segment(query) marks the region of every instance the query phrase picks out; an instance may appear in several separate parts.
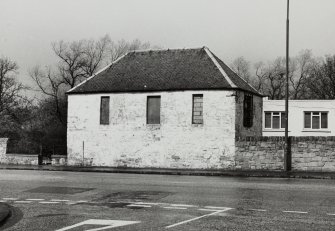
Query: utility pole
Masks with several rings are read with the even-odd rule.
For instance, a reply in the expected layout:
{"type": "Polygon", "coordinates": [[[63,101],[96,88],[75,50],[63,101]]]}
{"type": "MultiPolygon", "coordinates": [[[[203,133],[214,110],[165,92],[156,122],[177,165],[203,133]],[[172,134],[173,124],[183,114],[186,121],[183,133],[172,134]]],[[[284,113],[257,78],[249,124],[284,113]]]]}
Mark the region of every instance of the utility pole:
{"type": "Polygon", "coordinates": [[[287,10],[286,29],[286,90],[285,109],[285,118],[286,122],[285,127],[285,142],[284,161],[284,169],[286,172],[291,170],[291,157],[288,133],[288,114],[289,112],[288,107],[289,101],[288,103],[289,93],[289,0],[287,0],[287,10]]]}

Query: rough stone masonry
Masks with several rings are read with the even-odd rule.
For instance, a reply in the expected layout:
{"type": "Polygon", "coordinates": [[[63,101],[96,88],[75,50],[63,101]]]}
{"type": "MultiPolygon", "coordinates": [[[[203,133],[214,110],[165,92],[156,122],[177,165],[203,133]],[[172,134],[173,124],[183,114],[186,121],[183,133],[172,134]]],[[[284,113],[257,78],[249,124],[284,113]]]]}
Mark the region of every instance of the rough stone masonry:
{"type": "MultiPolygon", "coordinates": [[[[235,149],[236,121],[240,122],[243,113],[236,114],[238,97],[243,97],[243,92],[237,95],[235,91],[182,91],[147,93],[122,93],[74,95],[69,95],[68,102],[68,165],[85,165],[123,167],[183,168],[214,169],[235,169],[235,149]],[[146,116],[147,96],[161,96],[161,112],[160,124],[146,124],[146,116]],[[110,96],[110,122],[107,126],[99,124],[100,100],[102,96],[110,96]],[[193,95],[203,95],[202,103],[197,101],[197,112],[202,111],[203,124],[192,124],[192,103],[193,95]]],[[[261,127],[257,121],[255,127],[248,129],[259,135],[261,134],[261,127]]],[[[239,129],[240,133],[254,134],[246,129],[239,129]]],[[[260,104],[255,104],[261,106],[261,97],[255,97],[260,104]]],[[[262,110],[254,110],[260,114],[262,110]]],[[[197,122],[202,117],[197,117],[197,122]]]]}

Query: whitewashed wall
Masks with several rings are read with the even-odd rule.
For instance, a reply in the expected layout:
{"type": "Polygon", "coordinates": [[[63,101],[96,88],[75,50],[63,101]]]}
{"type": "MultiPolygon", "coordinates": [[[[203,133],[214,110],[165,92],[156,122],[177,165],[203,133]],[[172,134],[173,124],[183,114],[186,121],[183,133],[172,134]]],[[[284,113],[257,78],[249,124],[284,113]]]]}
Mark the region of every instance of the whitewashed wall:
{"type": "Polygon", "coordinates": [[[125,167],[189,168],[233,168],[234,164],[235,142],[235,99],[230,91],[182,91],[178,92],[142,93],[110,94],[68,95],[68,130],[67,134],[68,154],[68,165],[83,165],[125,167]],[[161,125],[146,125],[146,104],[148,95],[161,95],[161,125]],[[192,125],[192,94],[203,94],[204,125],[192,125]],[[100,96],[110,96],[110,125],[99,125],[100,101],[100,96]]]}
{"type": "MultiPolygon", "coordinates": [[[[335,100],[289,100],[289,136],[335,136],[335,100]],[[328,129],[322,129],[318,130],[312,129],[304,129],[304,111],[328,111],[328,129]]],[[[285,100],[269,100],[264,97],[263,104],[263,136],[284,136],[284,129],[265,129],[265,116],[264,112],[269,111],[285,111],[285,100]]]]}

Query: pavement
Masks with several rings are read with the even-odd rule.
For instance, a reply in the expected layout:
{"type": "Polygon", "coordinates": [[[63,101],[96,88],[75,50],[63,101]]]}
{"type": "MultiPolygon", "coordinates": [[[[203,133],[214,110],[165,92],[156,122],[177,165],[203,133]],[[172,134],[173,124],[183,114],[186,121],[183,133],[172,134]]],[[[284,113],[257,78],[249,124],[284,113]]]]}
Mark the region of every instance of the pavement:
{"type": "Polygon", "coordinates": [[[4,203],[0,203],[0,227],[4,224],[10,215],[10,210],[8,206],[4,203]]]}
{"type": "Polygon", "coordinates": [[[1,169],[0,174],[0,200],[11,206],[12,215],[1,229],[8,231],[15,231],[19,230],[32,231],[46,230],[55,231],[109,230],[113,231],[150,230],[170,230],[175,231],[190,230],[194,231],[235,230],[334,230],[335,224],[335,181],[326,179],[271,178],[255,177],[250,178],[242,177],[219,177],[176,175],[136,174],[89,172],[12,170],[1,169]]]}
{"type": "Polygon", "coordinates": [[[25,165],[6,165],[0,164],[0,169],[27,170],[54,171],[90,172],[113,173],[145,174],[152,174],[175,175],[182,175],[205,176],[224,176],[247,177],[259,177],[292,178],[320,179],[335,179],[335,172],[322,172],[300,171],[293,171],[287,172],[281,171],[259,170],[251,170],[247,171],[241,170],[216,170],[210,169],[206,170],[202,169],[179,169],[157,168],[134,168],[112,167],[103,167],[81,166],[63,166],[43,165],[39,166],[25,165]]]}

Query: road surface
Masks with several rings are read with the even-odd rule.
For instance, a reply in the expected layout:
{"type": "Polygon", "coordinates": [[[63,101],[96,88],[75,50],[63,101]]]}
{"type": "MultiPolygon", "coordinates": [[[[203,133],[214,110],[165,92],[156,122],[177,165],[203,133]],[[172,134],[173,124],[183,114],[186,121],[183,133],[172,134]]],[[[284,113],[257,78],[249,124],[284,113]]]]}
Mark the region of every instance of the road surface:
{"type": "Polygon", "coordinates": [[[127,174],[68,172],[12,170],[0,170],[0,201],[9,204],[12,210],[12,216],[2,228],[9,231],[18,230],[34,231],[43,230],[58,231],[67,230],[75,231],[86,230],[118,230],[122,231],[131,230],[203,230],[331,230],[335,230],[335,180],[258,178],[218,177],[127,174]]]}

